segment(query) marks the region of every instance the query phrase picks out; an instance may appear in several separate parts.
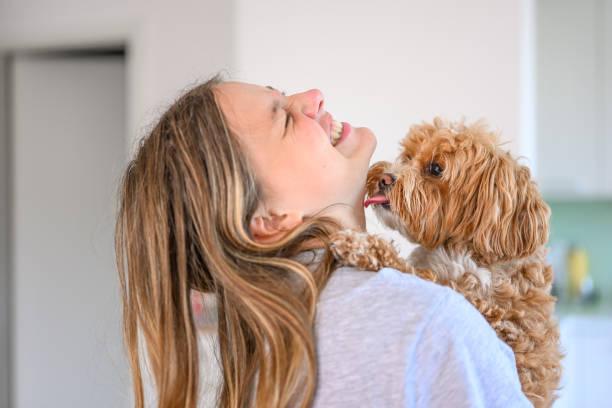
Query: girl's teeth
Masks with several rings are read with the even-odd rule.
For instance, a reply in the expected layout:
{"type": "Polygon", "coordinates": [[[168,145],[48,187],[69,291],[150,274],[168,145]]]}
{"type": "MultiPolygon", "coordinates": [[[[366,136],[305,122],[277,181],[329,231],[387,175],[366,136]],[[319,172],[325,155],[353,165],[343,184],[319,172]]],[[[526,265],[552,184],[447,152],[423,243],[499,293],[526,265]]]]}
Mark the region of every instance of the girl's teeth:
{"type": "Polygon", "coordinates": [[[330,139],[331,144],[335,146],[342,135],[343,125],[339,122],[335,120],[332,120],[331,132],[330,139]]]}

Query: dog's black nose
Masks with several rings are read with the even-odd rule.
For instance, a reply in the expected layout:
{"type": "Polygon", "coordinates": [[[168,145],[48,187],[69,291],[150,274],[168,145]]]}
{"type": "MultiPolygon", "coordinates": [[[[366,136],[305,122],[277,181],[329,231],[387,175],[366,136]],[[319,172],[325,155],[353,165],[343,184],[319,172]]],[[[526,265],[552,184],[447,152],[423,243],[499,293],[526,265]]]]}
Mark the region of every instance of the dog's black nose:
{"type": "Polygon", "coordinates": [[[378,182],[380,190],[385,190],[391,187],[395,182],[395,177],[391,174],[387,173],[383,173],[380,177],[378,182]]]}

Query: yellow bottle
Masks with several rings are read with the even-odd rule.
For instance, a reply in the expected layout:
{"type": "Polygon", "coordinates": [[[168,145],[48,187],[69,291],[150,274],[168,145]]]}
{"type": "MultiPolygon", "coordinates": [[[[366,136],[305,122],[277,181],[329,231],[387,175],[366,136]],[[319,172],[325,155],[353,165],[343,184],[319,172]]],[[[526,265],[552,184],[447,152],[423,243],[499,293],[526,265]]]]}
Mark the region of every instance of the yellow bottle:
{"type": "Polygon", "coordinates": [[[582,297],[582,289],[588,275],[589,261],[587,252],[582,248],[576,247],[572,247],[568,254],[567,263],[568,269],[570,298],[575,299],[582,297]]]}

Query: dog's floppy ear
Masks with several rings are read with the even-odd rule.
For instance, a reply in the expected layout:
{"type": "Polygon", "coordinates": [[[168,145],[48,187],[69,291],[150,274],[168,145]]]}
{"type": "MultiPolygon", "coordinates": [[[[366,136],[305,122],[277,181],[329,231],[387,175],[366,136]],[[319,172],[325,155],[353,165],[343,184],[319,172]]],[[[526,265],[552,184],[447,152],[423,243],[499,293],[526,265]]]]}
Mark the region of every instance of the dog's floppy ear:
{"type": "Polygon", "coordinates": [[[546,243],[549,231],[548,220],[550,216],[550,208],[543,200],[535,184],[531,179],[529,169],[524,166],[517,165],[506,158],[502,157],[486,169],[479,185],[477,195],[477,207],[475,218],[478,223],[473,235],[473,247],[475,254],[485,262],[489,264],[508,259],[525,257],[534,253],[538,247],[546,243]]]}

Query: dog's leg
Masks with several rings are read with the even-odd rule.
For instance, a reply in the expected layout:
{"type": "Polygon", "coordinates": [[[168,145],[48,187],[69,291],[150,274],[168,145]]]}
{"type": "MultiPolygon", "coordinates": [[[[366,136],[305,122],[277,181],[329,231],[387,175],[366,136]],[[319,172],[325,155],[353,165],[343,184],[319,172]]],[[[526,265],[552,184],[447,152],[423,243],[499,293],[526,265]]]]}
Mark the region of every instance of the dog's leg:
{"type": "Polygon", "coordinates": [[[393,243],[375,235],[365,233],[351,230],[343,230],[332,235],[331,240],[331,249],[335,257],[341,264],[356,267],[364,270],[377,271],[385,267],[389,267],[394,268],[403,272],[414,273],[413,268],[408,265],[406,261],[399,256],[398,252],[393,243]]]}

